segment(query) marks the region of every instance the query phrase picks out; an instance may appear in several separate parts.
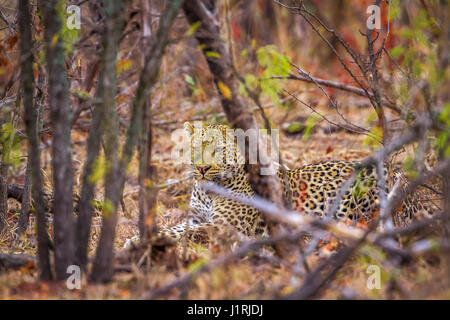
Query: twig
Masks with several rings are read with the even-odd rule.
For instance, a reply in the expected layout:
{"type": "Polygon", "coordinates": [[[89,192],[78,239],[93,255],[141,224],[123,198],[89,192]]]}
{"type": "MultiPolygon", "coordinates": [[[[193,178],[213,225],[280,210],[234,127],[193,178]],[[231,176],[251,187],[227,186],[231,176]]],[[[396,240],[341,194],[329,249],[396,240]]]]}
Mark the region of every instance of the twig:
{"type": "MultiPolygon", "coordinates": [[[[175,119],[173,120],[167,120],[153,121],[153,126],[163,126],[168,124],[172,124],[179,123],[187,121],[188,120],[180,119],[175,119]]],[[[188,121],[194,121],[205,120],[210,118],[214,116],[222,117],[226,116],[224,112],[221,112],[213,115],[197,116],[193,117],[188,121]]],[[[292,96],[288,96],[288,97],[281,99],[280,102],[281,103],[287,102],[293,98],[292,96]]],[[[262,108],[271,108],[275,106],[272,102],[262,106],[262,108]]],[[[252,106],[254,107],[251,107],[251,111],[255,111],[260,110],[260,107],[256,106],[252,106]]]]}
{"type": "MultiPolygon", "coordinates": [[[[357,95],[367,97],[365,91],[360,88],[354,86],[348,85],[338,82],[319,78],[310,76],[306,76],[290,74],[290,75],[286,77],[276,76],[270,78],[277,79],[286,79],[303,81],[311,83],[317,83],[329,87],[353,93],[357,95]]],[[[390,109],[394,111],[399,114],[402,113],[401,109],[392,102],[382,97],[381,103],[390,109]]],[[[369,93],[371,99],[373,98],[373,94],[369,93]]]]}
{"type": "Polygon", "coordinates": [[[366,131],[368,132],[369,130],[360,126],[354,124],[344,117],[344,116],[340,111],[334,99],[331,98],[328,94],[323,88],[320,83],[319,83],[312,78],[309,73],[303,70],[299,67],[293,63],[290,64],[295,67],[298,73],[304,75],[310,79],[320,90],[327,98],[338,114],[347,124],[356,128],[358,129],[356,130],[366,131]]]}
{"type": "Polygon", "coordinates": [[[285,89],[282,90],[297,101],[304,105],[314,112],[315,114],[319,115],[322,119],[335,126],[350,132],[361,134],[369,136],[376,141],[381,143],[382,142],[378,140],[376,136],[375,136],[370,132],[361,132],[360,130],[356,130],[351,126],[343,126],[337,123],[332,121],[327,117],[319,112],[313,107],[307,103],[297,97],[296,96],[285,89]]]}
{"type": "Polygon", "coordinates": [[[250,252],[255,250],[263,246],[282,241],[297,241],[301,238],[301,233],[295,234],[290,233],[277,236],[277,237],[260,240],[251,241],[244,244],[232,252],[221,256],[215,259],[194,271],[184,275],[163,287],[152,291],[144,295],[144,299],[155,299],[168,294],[173,290],[177,288],[183,288],[187,286],[197,277],[201,274],[205,273],[230,263],[235,260],[243,257],[250,252]]]}

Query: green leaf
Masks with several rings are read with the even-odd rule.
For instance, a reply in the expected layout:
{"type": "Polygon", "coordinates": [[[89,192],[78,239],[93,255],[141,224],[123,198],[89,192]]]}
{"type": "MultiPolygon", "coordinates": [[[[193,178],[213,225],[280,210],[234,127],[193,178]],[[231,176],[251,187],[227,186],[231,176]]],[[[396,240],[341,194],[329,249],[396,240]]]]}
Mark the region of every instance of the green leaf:
{"type": "Polygon", "coordinates": [[[444,147],[446,143],[448,137],[448,133],[444,131],[442,131],[436,136],[435,146],[438,150],[442,150],[444,147]]]}
{"type": "Polygon", "coordinates": [[[195,82],[193,78],[190,75],[186,74],[184,76],[185,80],[189,85],[194,86],[195,86],[195,82]]]}
{"type": "Polygon", "coordinates": [[[76,95],[83,99],[88,100],[88,99],[92,99],[94,98],[89,92],[77,89],[71,89],[71,92],[76,95]]]}
{"type": "Polygon", "coordinates": [[[354,183],[352,191],[352,196],[353,198],[358,200],[364,198],[368,190],[373,182],[373,179],[366,179],[363,174],[363,170],[359,172],[354,183]]]}
{"type": "Polygon", "coordinates": [[[255,76],[251,74],[247,74],[245,77],[245,83],[248,88],[253,89],[257,88],[258,84],[258,80],[255,76]]]}
{"type": "Polygon", "coordinates": [[[447,146],[446,150],[444,152],[444,157],[448,157],[446,158],[450,157],[450,145],[448,146],[447,146]]]}
{"type": "Polygon", "coordinates": [[[248,97],[248,93],[244,84],[240,82],[239,85],[239,89],[238,87],[239,94],[245,97],[248,97]]]}
{"type": "Polygon", "coordinates": [[[258,63],[263,67],[265,67],[263,74],[265,77],[278,76],[288,76],[291,70],[290,61],[288,57],[282,54],[277,51],[275,46],[271,45],[260,47],[256,52],[258,63]]]}
{"type": "Polygon", "coordinates": [[[382,128],[379,127],[379,126],[375,126],[371,128],[370,132],[371,134],[366,137],[363,142],[364,145],[369,146],[377,146],[382,139],[383,133],[382,128]]]}
{"type": "Polygon", "coordinates": [[[414,159],[410,156],[408,155],[404,160],[402,164],[402,167],[404,171],[409,178],[413,179],[417,178],[418,174],[414,167],[414,159]]]}
{"type": "Polygon", "coordinates": [[[205,53],[206,57],[213,58],[219,58],[222,56],[218,53],[213,51],[206,51],[205,53]]]}
{"type": "Polygon", "coordinates": [[[280,105],[278,94],[282,89],[281,84],[286,80],[280,79],[270,79],[274,76],[286,77],[291,73],[290,58],[277,51],[275,46],[271,45],[260,47],[256,52],[257,60],[260,66],[264,68],[260,78],[261,89],[263,94],[270,97],[275,105],[280,105]]]}
{"type": "Polygon", "coordinates": [[[298,133],[302,131],[305,127],[302,123],[297,122],[295,123],[289,124],[288,128],[287,126],[287,131],[290,133],[298,133]]]}
{"type": "Polygon", "coordinates": [[[102,213],[104,218],[108,218],[114,213],[115,209],[115,208],[111,200],[109,199],[105,199],[103,206],[103,211],[102,213]]]}
{"type": "Polygon", "coordinates": [[[61,21],[61,27],[59,33],[60,38],[63,44],[65,53],[66,55],[70,55],[74,50],[73,45],[78,39],[80,34],[81,34],[81,30],[75,29],[69,29],[66,22],[68,18],[68,15],[66,11],[67,0],[58,0],[56,7],[56,11],[61,21]]]}
{"type": "Polygon", "coordinates": [[[190,26],[188,30],[186,31],[185,36],[190,36],[194,35],[194,34],[198,28],[199,26],[200,28],[201,22],[202,21],[198,21],[196,22],[191,25],[190,26]]]}
{"type": "Polygon", "coordinates": [[[187,267],[187,271],[190,272],[194,272],[201,268],[203,266],[207,263],[207,260],[203,258],[200,258],[196,260],[187,267]]]}
{"type": "Polygon", "coordinates": [[[368,126],[369,125],[375,120],[379,117],[378,116],[376,112],[377,111],[372,111],[367,118],[365,122],[368,126]]]}
{"type": "Polygon", "coordinates": [[[450,102],[448,102],[444,104],[444,106],[441,111],[439,115],[439,120],[444,123],[448,126],[450,127],[450,102]]]}
{"type": "Polygon", "coordinates": [[[425,9],[419,9],[418,13],[416,14],[414,18],[413,23],[415,29],[424,29],[430,27],[430,20],[428,19],[428,15],[425,9]]]}
{"type": "Polygon", "coordinates": [[[0,149],[1,161],[6,164],[11,165],[14,167],[20,165],[21,147],[21,138],[17,135],[17,131],[14,127],[12,122],[5,122],[0,128],[0,149]]]}
{"type": "Polygon", "coordinates": [[[396,59],[402,55],[405,51],[405,48],[401,46],[397,46],[391,49],[390,48],[390,53],[393,58],[396,59]]]}
{"type": "Polygon", "coordinates": [[[402,37],[408,39],[412,39],[414,35],[414,32],[408,27],[404,27],[400,30],[399,35],[402,37]]]}
{"type": "Polygon", "coordinates": [[[398,18],[399,17],[401,13],[400,0],[391,0],[390,15],[390,19],[391,21],[398,18]]]}
{"type": "Polygon", "coordinates": [[[132,63],[132,61],[128,59],[121,59],[117,61],[116,66],[116,71],[118,75],[119,75],[123,72],[127,70],[131,67],[132,63]]]}
{"type": "Polygon", "coordinates": [[[218,114],[213,114],[210,120],[210,123],[214,124],[215,123],[221,123],[221,119],[222,120],[220,115],[218,114]]]}
{"type": "Polygon", "coordinates": [[[407,66],[409,65],[411,61],[413,61],[415,54],[415,52],[413,48],[411,48],[406,51],[404,59],[402,63],[403,66],[407,66]]]}
{"type": "Polygon", "coordinates": [[[307,119],[307,120],[305,124],[305,128],[302,139],[304,141],[308,140],[308,139],[312,132],[312,130],[314,127],[316,123],[320,118],[320,116],[314,113],[307,119]]]}
{"type": "Polygon", "coordinates": [[[419,60],[414,60],[412,68],[412,72],[415,77],[420,77],[424,69],[424,67],[423,63],[419,60]]]}
{"type": "Polygon", "coordinates": [[[430,44],[427,38],[424,33],[420,30],[419,29],[416,33],[416,39],[425,46],[425,47],[430,48],[430,44]]]}
{"type": "Polygon", "coordinates": [[[93,166],[92,173],[89,178],[89,182],[93,184],[95,184],[102,180],[105,175],[107,168],[106,162],[104,158],[105,157],[99,156],[95,159],[93,166]]]}

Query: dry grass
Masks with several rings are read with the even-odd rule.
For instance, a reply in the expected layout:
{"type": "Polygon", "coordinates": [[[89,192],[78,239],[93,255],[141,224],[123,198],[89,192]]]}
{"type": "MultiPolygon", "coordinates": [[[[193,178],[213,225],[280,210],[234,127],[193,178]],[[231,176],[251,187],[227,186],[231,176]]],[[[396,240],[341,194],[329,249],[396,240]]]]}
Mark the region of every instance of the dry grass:
{"type": "MultiPolygon", "coordinates": [[[[0,298],[7,299],[24,298],[28,299],[54,298],[61,299],[72,298],[79,299],[140,298],[144,292],[160,287],[186,272],[197,268],[216,256],[228,251],[230,247],[213,244],[208,248],[192,246],[186,263],[178,260],[171,266],[155,260],[144,272],[135,268],[130,272],[116,274],[113,283],[106,285],[87,285],[85,281],[81,291],[68,291],[63,283],[41,283],[36,280],[36,269],[31,265],[20,270],[0,274],[0,298]]],[[[376,249],[367,246],[360,249],[358,253],[346,264],[330,287],[326,290],[323,297],[328,299],[341,298],[404,298],[407,292],[409,298],[448,298],[450,294],[449,290],[436,290],[444,285],[439,280],[442,275],[442,262],[430,262],[422,258],[401,268],[390,268],[384,255],[376,249]],[[371,263],[383,266],[383,284],[388,284],[393,277],[397,277],[400,289],[384,287],[380,290],[368,290],[366,286],[367,275],[366,270],[371,263]]],[[[279,264],[261,257],[249,255],[245,258],[201,276],[194,282],[187,294],[174,290],[169,297],[196,299],[238,299],[272,298],[279,294],[288,294],[302,283],[302,276],[294,273],[289,266],[295,265],[295,259],[279,264]]],[[[328,134],[319,130],[306,141],[297,136],[287,136],[283,134],[281,138],[282,154],[286,164],[291,167],[328,159],[360,159],[370,154],[371,149],[363,144],[364,136],[341,132],[328,134]]],[[[127,240],[138,234],[137,163],[135,158],[129,169],[129,177],[126,184],[124,200],[126,211],[119,209],[119,220],[115,245],[118,252],[123,251],[123,247],[127,240]]],[[[161,190],[157,204],[158,221],[161,227],[181,222],[187,209],[190,181],[185,181],[161,190]]],[[[170,151],[174,145],[166,131],[157,128],[154,162],[158,167],[159,183],[163,183],[169,179],[176,179],[188,173],[188,168],[180,165],[175,166],[170,158],[170,151]]],[[[11,232],[0,239],[0,252],[36,254],[33,220],[21,242],[15,241],[11,232]]],[[[100,234],[101,218],[98,214],[94,218],[90,244],[90,256],[94,254],[95,246],[100,234]]],[[[73,138],[76,143],[74,153],[82,160],[85,137],[81,135],[73,138]]],[[[20,212],[20,205],[10,200],[10,223],[13,227],[17,221],[16,213],[20,212]]],[[[283,110],[270,110],[270,116],[273,120],[284,116],[283,110]]],[[[309,258],[310,265],[314,266],[320,258],[314,255],[309,258]]],[[[352,113],[348,110],[349,115],[363,117],[367,110],[352,113]]],[[[102,192],[100,187],[97,198],[101,200],[102,192]]],[[[297,115],[303,111],[295,109],[292,113],[297,115]]],[[[75,164],[77,176],[81,173],[75,164]]],[[[78,182],[75,189],[79,190],[78,182]]]]}
{"type": "MultiPolygon", "coordinates": [[[[189,167],[175,163],[171,158],[171,152],[174,146],[171,136],[173,129],[182,127],[182,122],[203,115],[211,117],[222,111],[204,59],[194,43],[184,41],[168,48],[161,70],[161,84],[152,95],[153,121],[178,119],[179,123],[157,126],[154,130],[153,163],[158,169],[158,184],[163,184],[172,179],[179,179],[188,173],[189,167]],[[182,69],[188,60],[196,85],[194,92],[189,92],[182,69]]],[[[37,281],[37,269],[31,265],[16,271],[0,273],[0,299],[126,299],[141,298],[144,293],[161,287],[185,273],[194,270],[215,257],[228,251],[230,246],[211,245],[207,248],[192,246],[187,261],[180,261],[170,249],[165,259],[153,262],[142,270],[133,265],[130,272],[117,273],[112,283],[105,285],[90,285],[84,280],[81,290],[68,291],[64,283],[44,283],[37,281]]],[[[360,249],[339,272],[336,279],[323,294],[324,299],[349,298],[370,298],[381,299],[404,298],[450,298],[443,261],[436,255],[420,258],[400,267],[392,267],[383,253],[374,247],[365,246],[360,249]],[[367,268],[371,264],[382,265],[382,290],[370,290],[366,288],[367,268]],[[391,287],[394,282],[397,287],[391,287]]],[[[261,255],[249,255],[244,258],[200,276],[193,282],[188,292],[173,291],[167,298],[208,299],[267,299],[290,293],[302,283],[303,275],[295,273],[296,255],[281,264],[261,255]]],[[[329,159],[360,159],[370,154],[377,145],[367,145],[365,136],[342,131],[330,133],[320,128],[314,132],[306,142],[300,136],[281,134],[280,143],[283,161],[288,167],[293,168],[306,164],[329,159]]],[[[282,52],[291,57],[294,62],[314,75],[336,80],[349,80],[340,78],[343,72],[341,66],[326,66],[325,71],[316,52],[317,44],[309,37],[293,43],[288,32],[289,28],[280,17],[276,40],[282,52]]],[[[129,167],[124,193],[125,211],[120,207],[115,244],[117,253],[124,251],[123,246],[130,239],[138,234],[138,166],[136,156],[129,167]]],[[[191,181],[184,181],[161,190],[158,197],[157,212],[160,228],[182,222],[187,208],[191,181]]],[[[0,252],[36,254],[36,245],[33,216],[24,237],[18,242],[13,233],[21,205],[10,200],[10,232],[0,238],[0,252]]],[[[351,121],[361,126],[370,128],[374,113],[370,107],[360,107],[365,100],[330,90],[330,94],[337,99],[342,113],[351,121]]],[[[291,92],[298,92],[298,97],[314,106],[322,113],[334,121],[340,121],[335,111],[328,106],[327,98],[311,85],[289,80],[282,86],[291,92]]],[[[87,133],[85,124],[89,123],[90,117],[87,112],[80,118],[79,126],[72,130],[75,192],[80,192],[80,176],[85,157],[87,133]]],[[[274,124],[285,123],[307,119],[312,111],[292,101],[289,108],[270,108],[265,111],[274,124]]],[[[134,94],[132,90],[119,98],[119,114],[125,124],[129,116],[129,106],[134,94]]],[[[97,214],[93,220],[89,254],[94,255],[101,228],[101,217],[97,214]]],[[[120,76],[119,86],[122,90],[138,79],[138,63],[120,76]]],[[[42,159],[47,187],[51,190],[50,151],[47,147],[43,152],[42,159]]],[[[239,51],[235,47],[238,67],[248,73],[258,69],[247,59],[239,59],[239,51]]],[[[315,266],[320,257],[313,255],[307,260],[311,267],[315,266]]],[[[101,183],[95,196],[102,201],[103,189],[101,183]]],[[[17,176],[23,176],[24,163],[16,171],[17,176]]],[[[317,125],[324,129],[330,126],[322,120],[317,125]]],[[[139,53],[132,52],[131,59],[139,61],[139,53]]],[[[177,32],[183,35],[186,26],[178,26],[177,32]]],[[[128,49],[134,40],[130,39],[124,46],[128,49]]],[[[254,116],[262,123],[257,111],[254,116]]],[[[388,119],[395,119],[394,115],[388,114],[388,119]]],[[[397,160],[406,157],[404,152],[397,160]]]]}

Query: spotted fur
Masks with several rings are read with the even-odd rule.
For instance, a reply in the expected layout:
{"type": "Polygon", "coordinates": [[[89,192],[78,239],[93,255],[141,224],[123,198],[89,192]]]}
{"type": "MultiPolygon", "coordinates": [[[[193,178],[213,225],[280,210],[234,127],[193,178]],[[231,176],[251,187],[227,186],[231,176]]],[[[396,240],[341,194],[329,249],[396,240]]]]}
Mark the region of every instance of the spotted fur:
{"type": "MultiPolygon", "coordinates": [[[[227,140],[231,133],[228,126],[213,124],[195,130],[189,123],[185,123],[185,130],[190,138],[191,145],[194,183],[192,194],[190,199],[189,222],[162,230],[163,235],[175,239],[179,239],[184,235],[198,242],[207,241],[210,232],[217,233],[227,229],[232,229],[242,234],[249,236],[261,234],[265,232],[264,224],[259,211],[254,208],[219,195],[209,194],[200,187],[202,182],[211,181],[224,187],[234,193],[254,198],[254,192],[249,182],[248,175],[244,168],[243,159],[233,139],[227,140]],[[201,154],[209,150],[210,156],[206,163],[201,154]],[[225,163],[226,156],[233,159],[232,163],[225,163]]],[[[301,213],[323,217],[330,205],[337,195],[341,185],[352,175],[355,170],[356,162],[335,160],[310,164],[294,170],[285,170],[288,179],[283,179],[283,174],[278,172],[281,181],[287,181],[283,185],[285,196],[292,195],[292,206],[301,213]]],[[[370,222],[379,205],[378,194],[378,189],[376,185],[376,173],[374,168],[366,168],[361,171],[352,186],[346,191],[339,204],[334,218],[347,221],[356,222],[361,221],[370,222]]],[[[405,203],[402,207],[402,213],[393,221],[398,225],[408,224],[414,214],[419,209],[414,207],[409,203],[405,203]]],[[[387,167],[383,173],[388,179],[387,167]]]]}

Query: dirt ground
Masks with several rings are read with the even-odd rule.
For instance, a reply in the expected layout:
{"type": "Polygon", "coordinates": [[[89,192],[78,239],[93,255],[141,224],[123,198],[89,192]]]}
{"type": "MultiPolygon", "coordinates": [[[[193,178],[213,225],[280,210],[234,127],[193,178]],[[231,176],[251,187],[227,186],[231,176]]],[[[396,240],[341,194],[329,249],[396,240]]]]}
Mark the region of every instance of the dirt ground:
{"type": "MultiPolygon", "coordinates": [[[[228,251],[231,247],[214,245],[207,248],[196,246],[190,252],[187,261],[181,261],[173,254],[164,260],[151,262],[144,270],[137,267],[135,262],[127,272],[117,272],[112,283],[105,285],[90,285],[84,278],[81,290],[67,290],[65,283],[42,283],[37,280],[37,271],[35,265],[31,264],[19,270],[0,274],[0,299],[107,299],[111,298],[124,299],[142,298],[144,294],[161,287],[183,274],[197,269],[215,257],[228,251]]],[[[392,266],[386,259],[386,255],[377,248],[367,245],[360,248],[339,272],[336,278],[321,297],[325,299],[356,298],[390,299],[401,298],[450,298],[450,291],[441,279],[447,279],[440,256],[428,255],[400,266],[392,266]],[[368,289],[366,284],[369,274],[366,269],[373,264],[381,266],[381,289],[368,289]]],[[[305,274],[299,268],[294,254],[291,260],[279,263],[268,248],[261,253],[248,256],[231,264],[201,275],[195,280],[188,291],[173,290],[166,298],[209,299],[268,299],[290,293],[300,285],[305,274]]],[[[301,134],[289,133],[285,126],[280,128],[280,143],[283,162],[290,168],[323,160],[336,159],[356,160],[368,156],[377,145],[369,141],[367,136],[337,129],[324,120],[317,122],[309,139],[303,139],[301,134]]],[[[159,227],[169,226],[183,220],[183,216],[187,209],[191,179],[177,181],[188,175],[190,168],[171,159],[171,152],[175,144],[171,139],[171,131],[182,126],[182,121],[168,126],[157,126],[154,131],[155,139],[153,162],[158,171],[158,181],[160,185],[169,184],[159,192],[156,212],[158,216],[159,227]]],[[[115,244],[118,255],[126,251],[124,247],[128,240],[138,235],[138,199],[137,162],[135,158],[129,168],[129,175],[124,192],[124,207],[120,209],[115,244]]],[[[36,241],[34,237],[34,216],[31,223],[25,235],[18,241],[11,232],[0,239],[0,252],[36,254],[36,241]]],[[[275,125],[281,120],[285,123],[301,122],[310,115],[310,111],[292,102],[289,108],[267,108],[266,112],[275,125]]],[[[78,191],[86,138],[86,132],[80,130],[73,133],[74,148],[73,153],[75,173],[75,190],[78,191]]],[[[350,121],[367,126],[372,113],[369,107],[350,106],[342,108],[342,112],[350,121]]],[[[95,246],[100,234],[101,218],[98,214],[94,219],[90,245],[90,256],[95,253],[95,246]]],[[[10,225],[15,226],[21,205],[10,198],[10,225]]],[[[51,189],[49,176],[48,149],[43,154],[43,159],[47,161],[43,167],[48,189],[51,189]]],[[[319,105],[319,110],[325,115],[336,118],[336,113],[328,107],[319,105]]],[[[314,253],[307,261],[312,269],[321,258],[314,253]]],[[[190,111],[185,116],[186,120],[199,114],[195,106],[190,106],[190,111]]],[[[102,189],[99,185],[97,199],[101,201],[102,189]]],[[[314,102],[314,96],[307,96],[309,100],[314,102]]],[[[171,110],[165,110],[165,114],[170,114],[171,110]]],[[[221,110],[215,106],[215,113],[221,110]]]]}

